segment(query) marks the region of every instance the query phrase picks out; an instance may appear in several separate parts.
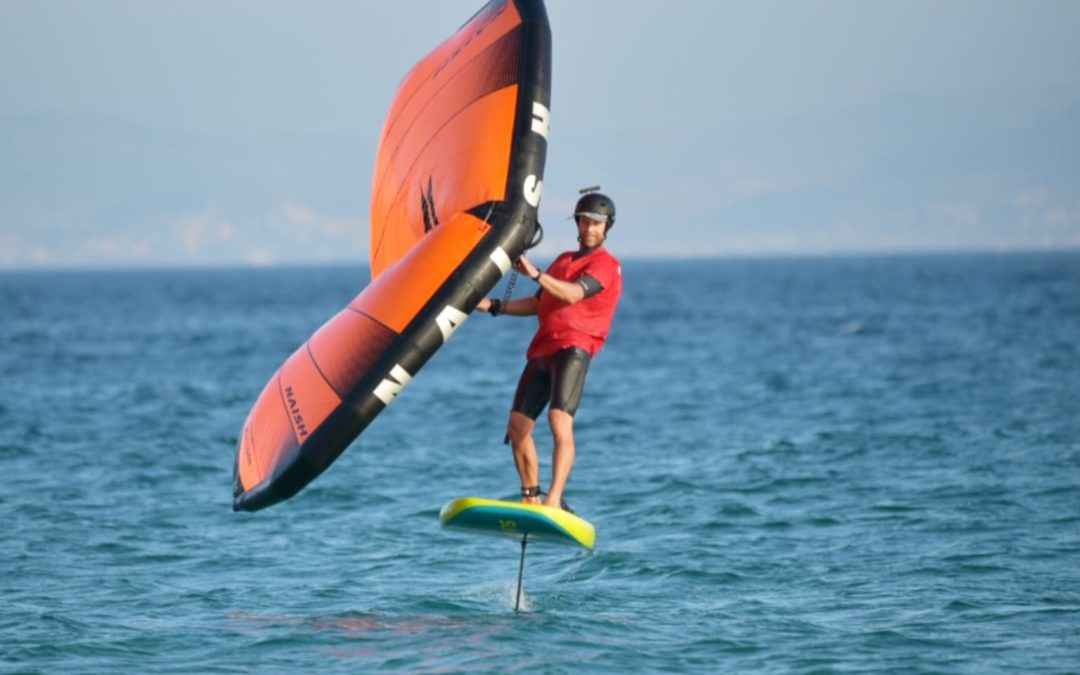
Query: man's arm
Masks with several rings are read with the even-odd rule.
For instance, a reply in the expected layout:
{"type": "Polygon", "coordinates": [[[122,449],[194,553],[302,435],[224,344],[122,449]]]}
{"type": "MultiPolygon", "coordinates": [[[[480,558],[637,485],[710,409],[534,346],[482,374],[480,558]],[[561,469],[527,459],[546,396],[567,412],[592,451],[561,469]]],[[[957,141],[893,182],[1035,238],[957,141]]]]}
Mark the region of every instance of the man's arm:
{"type": "Polygon", "coordinates": [[[499,314],[504,314],[516,316],[526,316],[535,315],[537,311],[538,299],[534,296],[530,296],[511,300],[505,303],[500,300],[485,298],[479,301],[476,307],[476,311],[486,312],[490,312],[494,304],[498,302],[499,308],[499,314]]]}
{"type": "Polygon", "coordinates": [[[582,284],[576,281],[563,281],[545,274],[529,261],[523,254],[516,265],[519,272],[528,276],[539,284],[543,290],[549,293],[559,300],[568,304],[574,304],[586,297],[586,289],[582,284]]]}

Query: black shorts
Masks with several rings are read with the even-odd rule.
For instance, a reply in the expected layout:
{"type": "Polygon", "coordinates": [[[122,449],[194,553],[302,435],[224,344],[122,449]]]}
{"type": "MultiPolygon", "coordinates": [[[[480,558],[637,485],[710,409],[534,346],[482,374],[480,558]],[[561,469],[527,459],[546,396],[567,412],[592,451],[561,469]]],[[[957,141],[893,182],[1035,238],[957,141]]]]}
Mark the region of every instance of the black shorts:
{"type": "Polygon", "coordinates": [[[550,400],[552,409],[562,410],[573,416],[579,404],[591,358],[587,351],[578,347],[570,347],[549,355],[529,360],[520,378],[514,399],[512,410],[536,420],[550,400]]]}

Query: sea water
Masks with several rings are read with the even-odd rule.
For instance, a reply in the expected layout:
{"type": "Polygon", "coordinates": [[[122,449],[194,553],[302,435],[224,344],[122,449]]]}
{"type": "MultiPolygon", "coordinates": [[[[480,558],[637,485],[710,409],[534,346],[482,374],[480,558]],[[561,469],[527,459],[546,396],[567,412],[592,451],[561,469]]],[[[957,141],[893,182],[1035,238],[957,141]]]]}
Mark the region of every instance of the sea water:
{"type": "MultiPolygon", "coordinates": [[[[1078,672],[1080,657],[1080,253],[860,258],[625,262],[625,292],[609,343],[593,363],[577,420],[578,455],[566,498],[599,532],[595,551],[536,542],[526,555],[524,612],[513,612],[519,548],[513,541],[439,530],[440,505],[458,496],[509,497],[520,488],[503,436],[506,413],[535,320],[474,315],[393,403],[329,470],[294,499],[255,514],[231,512],[232,464],[239,431],[260,390],[282,361],[367,283],[361,268],[3,273],[0,282],[0,670],[7,672],[881,672],[1078,672]]],[[[550,466],[550,434],[539,433],[544,481],[550,466]]],[[[531,282],[521,279],[516,293],[532,293],[531,282]]]]}

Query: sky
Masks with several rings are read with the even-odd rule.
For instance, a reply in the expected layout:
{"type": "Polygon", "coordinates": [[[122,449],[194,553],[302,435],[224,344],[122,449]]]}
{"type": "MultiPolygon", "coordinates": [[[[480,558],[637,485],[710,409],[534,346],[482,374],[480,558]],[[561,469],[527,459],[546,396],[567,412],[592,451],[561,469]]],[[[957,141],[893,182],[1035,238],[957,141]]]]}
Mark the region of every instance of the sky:
{"type": "MultiPolygon", "coordinates": [[[[1072,0],[836,0],[631,2],[612,0],[548,0],[553,36],[552,122],[541,217],[547,234],[537,259],[576,246],[570,213],[580,187],[600,184],[619,209],[608,246],[622,257],[788,256],[1080,249],[1080,3],[1072,0]]],[[[366,263],[371,172],[382,122],[397,84],[411,66],[476,12],[479,0],[398,0],[394,2],[247,0],[0,0],[0,269],[366,263]]]]}

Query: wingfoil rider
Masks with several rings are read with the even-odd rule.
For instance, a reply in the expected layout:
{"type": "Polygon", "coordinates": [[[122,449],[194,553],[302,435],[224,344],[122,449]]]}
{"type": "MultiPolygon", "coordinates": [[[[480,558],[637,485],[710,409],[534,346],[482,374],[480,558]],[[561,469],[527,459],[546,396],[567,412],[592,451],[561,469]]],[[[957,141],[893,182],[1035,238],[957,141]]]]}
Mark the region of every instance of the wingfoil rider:
{"type": "Polygon", "coordinates": [[[515,269],[540,285],[536,295],[505,301],[487,297],[478,303],[477,310],[489,312],[493,315],[538,316],[539,328],[527,350],[527,362],[519,380],[508,421],[508,435],[521,484],[522,502],[567,508],[563,496],[576,454],[573,425],[590,363],[606,341],[622,290],[621,264],[604,246],[608,233],[614,225],[616,212],[614,203],[608,196],[594,191],[599,187],[587,189],[577,203],[573,215],[577,225],[579,249],[560,254],[547,269],[542,271],[523,255],[515,265],[515,269]],[[554,441],[551,482],[546,497],[540,489],[537,453],[532,434],[538,417],[549,402],[548,419],[554,441]]]}

